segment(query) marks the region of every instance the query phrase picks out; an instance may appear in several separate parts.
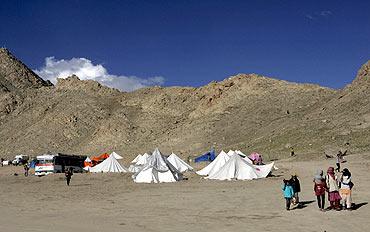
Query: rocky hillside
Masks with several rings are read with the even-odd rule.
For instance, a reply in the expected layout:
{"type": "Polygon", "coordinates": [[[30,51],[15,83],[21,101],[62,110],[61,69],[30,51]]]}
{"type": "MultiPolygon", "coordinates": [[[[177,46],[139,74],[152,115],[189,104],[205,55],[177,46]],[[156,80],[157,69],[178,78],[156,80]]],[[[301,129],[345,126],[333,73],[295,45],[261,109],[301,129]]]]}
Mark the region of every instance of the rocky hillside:
{"type": "Polygon", "coordinates": [[[30,89],[40,88],[45,86],[49,86],[53,85],[48,81],[45,81],[38,76],[30,69],[9,52],[8,49],[0,48],[0,117],[3,118],[4,114],[8,114],[14,110],[18,105],[22,103],[24,97],[26,97],[26,92],[30,89]]]}
{"type": "Polygon", "coordinates": [[[48,81],[45,81],[34,73],[34,72],[25,65],[14,56],[6,49],[0,47],[0,89],[4,91],[15,91],[20,89],[31,88],[39,88],[45,86],[49,86],[53,85],[48,81]]]}
{"type": "MultiPolygon", "coordinates": [[[[369,108],[369,63],[363,66],[353,84],[341,90],[334,90],[314,85],[290,83],[253,74],[241,74],[228,78],[221,82],[213,82],[201,88],[177,87],[153,87],[125,93],[101,85],[93,81],[81,81],[75,76],[59,80],[55,87],[44,81],[31,71],[26,76],[22,70],[10,75],[4,68],[4,64],[0,66],[0,83],[8,83],[0,94],[0,105],[2,112],[0,120],[0,151],[5,156],[12,156],[17,153],[24,153],[34,155],[49,151],[53,151],[91,155],[115,150],[130,160],[137,154],[159,147],[164,153],[174,151],[184,157],[202,153],[214,145],[217,150],[239,149],[245,152],[259,151],[269,158],[277,158],[289,156],[289,146],[294,146],[299,158],[311,158],[340,148],[361,151],[370,149],[365,139],[369,137],[370,115],[369,108]],[[9,83],[22,91],[21,102],[9,110],[9,100],[4,100],[9,92],[9,83]]],[[[8,52],[1,51],[0,64],[13,57],[11,67],[26,67],[8,52]]]]}

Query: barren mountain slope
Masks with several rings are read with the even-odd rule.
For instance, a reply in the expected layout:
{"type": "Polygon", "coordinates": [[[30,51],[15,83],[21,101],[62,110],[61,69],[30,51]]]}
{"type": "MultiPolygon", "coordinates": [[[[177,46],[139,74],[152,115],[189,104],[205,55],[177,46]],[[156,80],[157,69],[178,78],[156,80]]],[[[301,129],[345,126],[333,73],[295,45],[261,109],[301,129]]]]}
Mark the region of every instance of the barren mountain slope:
{"type": "Polygon", "coordinates": [[[320,119],[323,122],[319,129],[323,131],[322,137],[330,138],[330,139],[335,141],[335,144],[341,145],[345,149],[352,149],[361,152],[370,150],[370,145],[369,141],[370,137],[370,60],[360,68],[354,81],[336,94],[330,101],[325,102],[321,109],[317,109],[308,117],[320,119]]]}
{"type": "MultiPolygon", "coordinates": [[[[134,155],[159,147],[166,153],[172,151],[179,153],[182,157],[202,153],[215,144],[217,150],[233,148],[249,152],[256,150],[262,152],[266,157],[275,158],[288,155],[287,147],[294,146],[298,154],[308,158],[315,154],[321,154],[328,146],[339,147],[347,140],[351,142],[351,150],[357,148],[359,133],[346,134],[347,128],[356,128],[362,131],[358,126],[352,124],[351,114],[345,113],[340,116],[341,109],[349,106],[363,109],[365,102],[364,97],[369,95],[367,89],[359,91],[359,87],[353,86],[338,91],[314,85],[291,83],[255,75],[238,74],[219,83],[213,82],[201,88],[177,87],[154,87],[141,89],[130,93],[124,93],[103,86],[93,81],[81,81],[75,76],[59,80],[57,85],[23,91],[24,97],[23,103],[0,118],[0,151],[6,156],[11,156],[17,153],[37,154],[49,151],[53,151],[91,155],[115,150],[130,160],[134,155]],[[349,100],[341,103],[348,96],[349,100]]],[[[365,117],[368,110],[357,111],[359,117],[365,117]]],[[[358,144],[358,149],[365,149],[362,144],[358,144]]],[[[5,95],[0,92],[0,99],[5,95]]]]}
{"type": "Polygon", "coordinates": [[[38,76],[30,69],[9,52],[8,49],[0,48],[0,118],[14,110],[17,106],[21,104],[25,96],[25,92],[30,89],[40,88],[46,86],[51,86],[51,83],[42,79],[38,76]]]}

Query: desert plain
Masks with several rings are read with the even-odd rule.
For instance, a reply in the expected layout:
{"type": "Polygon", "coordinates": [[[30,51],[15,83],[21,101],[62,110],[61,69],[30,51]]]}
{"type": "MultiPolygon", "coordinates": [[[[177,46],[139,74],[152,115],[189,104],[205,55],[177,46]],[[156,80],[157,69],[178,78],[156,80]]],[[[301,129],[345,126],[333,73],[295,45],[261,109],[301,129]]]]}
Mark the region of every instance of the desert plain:
{"type": "MultiPolygon", "coordinates": [[[[225,181],[207,180],[194,173],[186,173],[187,180],[174,183],[148,184],[135,184],[130,173],[115,174],[111,173],[92,173],[74,174],[70,186],[67,186],[63,174],[52,174],[42,178],[32,175],[25,178],[22,167],[10,166],[0,167],[0,231],[14,232],[73,231],[198,231],[325,231],[369,231],[370,208],[368,202],[370,198],[370,183],[369,179],[370,153],[346,155],[346,163],[341,164],[352,172],[354,185],[353,193],[354,211],[319,211],[313,192],[313,176],[317,169],[325,170],[330,166],[335,166],[335,159],[320,158],[306,161],[302,161],[291,158],[275,161],[278,170],[274,170],[272,176],[264,179],[245,181],[225,181]],[[303,208],[294,208],[290,211],[285,211],[281,187],[282,180],[294,172],[300,177],[302,191],[299,198],[303,203],[303,208]]],[[[191,164],[198,170],[207,163],[196,164],[191,164]]],[[[127,166],[128,161],[122,163],[127,166]]]]}

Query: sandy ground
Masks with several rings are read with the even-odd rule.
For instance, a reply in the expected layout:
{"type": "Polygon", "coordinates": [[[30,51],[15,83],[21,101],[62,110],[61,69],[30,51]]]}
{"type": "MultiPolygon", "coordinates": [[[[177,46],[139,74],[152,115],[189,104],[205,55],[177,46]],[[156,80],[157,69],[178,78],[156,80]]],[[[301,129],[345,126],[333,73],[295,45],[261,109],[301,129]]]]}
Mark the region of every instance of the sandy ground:
{"type": "Polygon", "coordinates": [[[155,184],[134,184],[130,174],[75,174],[72,179],[71,186],[67,187],[63,175],[56,174],[40,178],[35,176],[25,177],[21,175],[14,177],[13,172],[22,173],[22,167],[0,167],[0,231],[4,232],[23,231],[147,231],[311,231],[370,231],[370,205],[367,204],[370,198],[370,185],[369,176],[370,154],[352,155],[345,158],[349,161],[342,166],[348,167],[352,173],[354,184],[353,201],[361,207],[352,211],[332,211],[322,212],[318,210],[312,188],[313,175],[318,168],[326,169],[330,165],[334,166],[335,160],[320,160],[299,162],[286,160],[275,162],[280,169],[274,172],[275,176],[265,179],[249,181],[217,181],[205,180],[195,174],[186,174],[190,179],[177,183],[155,184]],[[294,171],[300,176],[302,188],[301,200],[306,202],[304,208],[286,211],[280,187],[283,177],[294,171]]]}

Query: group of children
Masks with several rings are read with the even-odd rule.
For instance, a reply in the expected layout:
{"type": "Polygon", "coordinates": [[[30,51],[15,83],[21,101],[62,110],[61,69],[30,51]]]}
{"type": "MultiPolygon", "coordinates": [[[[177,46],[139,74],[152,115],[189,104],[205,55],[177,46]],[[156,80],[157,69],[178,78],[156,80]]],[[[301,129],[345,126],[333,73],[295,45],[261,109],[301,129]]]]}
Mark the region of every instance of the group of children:
{"type": "Polygon", "coordinates": [[[300,182],[296,174],[293,174],[291,178],[288,180],[289,179],[284,179],[283,182],[283,186],[282,188],[285,200],[286,200],[286,209],[289,210],[290,210],[291,203],[292,204],[300,206],[299,205],[299,192],[301,191],[300,188],[300,182]]]}
{"type": "MultiPolygon", "coordinates": [[[[353,184],[350,171],[346,168],[344,168],[340,177],[336,175],[334,167],[329,167],[327,171],[327,175],[325,177],[322,170],[318,170],[314,178],[313,183],[314,183],[313,187],[314,193],[317,199],[318,206],[321,211],[332,210],[330,209],[339,210],[344,209],[351,210],[352,205],[352,201],[351,197],[353,184]],[[330,205],[326,210],[325,207],[325,199],[326,191],[328,194],[328,198],[330,205]],[[342,199],[342,205],[339,203],[342,199]]],[[[291,203],[299,205],[299,199],[298,194],[300,191],[300,184],[296,174],[293,174],[291,180],[284,179],[282,188],[284,197],[286,201],[286,209],[290,210],[291,203]]]]}
{"type": "MultiPolygon", "coordinates": [[[[324,190],[328,192],[328,198],[330,205],[328,209],[332,209],[339,210],[344,209],[351,210],[352,206],[352,199],[351,199],[353,183],[350,171],[346,168],[344,168],[340,177],[335,174],[334,167],[328,167],[326,178],[321,174],[321,182],[324,182],[321,185],[316,183],[316,179],[320,176],[315,177],[314,186],[321,186],[324,190]],[[339,203],[342,199],[342,205],[339,203]]],[[[321,198],[325,198],[325,192],[315,192],[316,195],[320,193],[321,198]]],[[[324,211],[324,206],[322,203],[320,209],[324,211]]]]}

